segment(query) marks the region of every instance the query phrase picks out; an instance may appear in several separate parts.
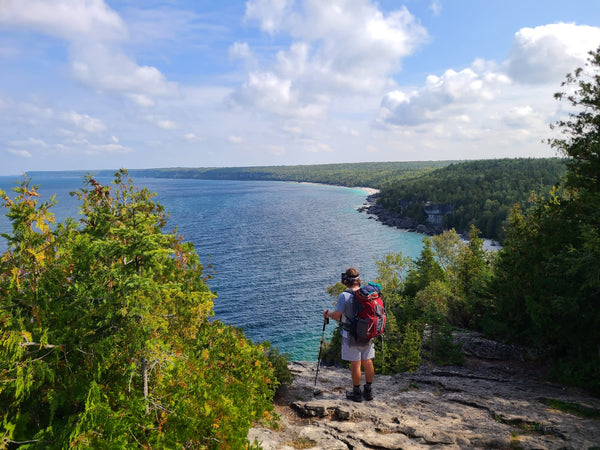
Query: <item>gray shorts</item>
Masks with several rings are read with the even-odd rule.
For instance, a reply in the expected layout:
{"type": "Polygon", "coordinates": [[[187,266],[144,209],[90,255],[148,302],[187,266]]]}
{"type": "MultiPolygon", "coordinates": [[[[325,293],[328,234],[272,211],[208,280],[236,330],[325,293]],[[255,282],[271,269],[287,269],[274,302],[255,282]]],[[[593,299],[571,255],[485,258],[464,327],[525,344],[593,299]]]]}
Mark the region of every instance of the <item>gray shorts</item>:
{"type": "Polygon", "coordinates": [[[358,345],[352,337],[342,337],[342,360],[351,361],[356,361],[373,359],[375,355],[374,341],[372,340],[365,344],[358,345]]]}

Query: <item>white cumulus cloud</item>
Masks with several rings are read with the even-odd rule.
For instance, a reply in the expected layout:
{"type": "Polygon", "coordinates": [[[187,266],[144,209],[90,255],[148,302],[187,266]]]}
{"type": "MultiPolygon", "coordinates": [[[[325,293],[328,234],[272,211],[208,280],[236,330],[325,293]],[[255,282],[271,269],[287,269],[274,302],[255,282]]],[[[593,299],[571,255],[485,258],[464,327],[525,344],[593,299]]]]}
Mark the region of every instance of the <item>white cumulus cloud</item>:
{"type": "MultiPolygon", "coordinates": [[[[427,40],[427,32],[404,6],[386,15],[379,10],[377,4],[369,0],[306,0],[294,3],[282,0],[249,0],[246,5],[246,19],[259,22],[261,29],[270,33],[287,32],[292,41],[288,48],[279,50],[272,65],[251,69],[246,81],[231,98],[238,104],[255,107],[265,111],[281,115],[307,117],[320,115],[329,107],[331,99],[341,95],[376,95],[392,85],[391,74],[400,68],[402,58],[408,56],[427,40]]],[[[252,53],[247,43],[237,43],[229,52],[246,57],[252,53]]]]}
{"type": "Polygon", "coordinates": [[[154,96],[162,96],[175,93],[176,85],[167,81],[165,76],[155,67],[138,64],[133,58],[124,52],[123,45],[129,37],[127,27],[121,17],[102,0],[2,0],[0,7],[0,23],[6,26],[20,28],[45,34],[65,40],[69,48],[70,65],[73,76],[82,83],[95,89],[118,92],[144,106],[152,106],[154,96]]]}
{"type": "Polygon", "coordinates": [[[86,154],[119,153],[129,153],[133,151],[132,149],[122,145],[114,143],[110,143],[106,144],[89,144],[86,150],[86,154]]]}
{"type": "Polygon", "coordinates": [[[192,143],[202,141],[202,138],[193,133],[186,133],[183,137],[187,142],[192,143]]]}
{"type": "Polygon", "coordinates": [[[280,28],[285,18],[290,11],[293,1],[291,0],[252,0],[247,2],[246,9],[245,20],[249,22],[254,21],[258,21],[261,30],[272,34],[280,30],[280,28]]]}
{"type": "Polygon", "coordinates": [[[441,14],[443,7],[440,1],[438,0],[432,0],[429,6],[429,8],[435,16],[439,16],[441,14]]]}
{"type": "Polygon", "coordinates": [[[166,130],[172,130],[177,128],[177,124],[173,121],[159,116],[150,115],[146,117],[147,121],[154,124],[155,125],[159,128],[166,130]]]}
{"type": "Polygon", "coordinates": [[[231,143],[236,144],[241,144],[245,141],[244,140],[242,137],[238,136],[233,136],[233,135],[228,137],[228,141],[231,143]]]}
{"type": "Polygon", "coordinates": [[[152,97],[163,96],[175,92],[176,88],[175,84],[167,81],[166,77],[155,67],[146,65],[140,66],[132,59],[124,54],[120,49],[102,42],[91,43],[77,43],[72,46],[72,57],[71,66],[74,76],[82,83],[94,88],[109,91],[120,92],[133,99],[142,106],[149,106],[153,104],[152,97]]]}
{"type": "Polygon", "coordinates": [[[322,142],[318,142],[314,141],[312,142],[308,142],[306,146],[306,150],[309,152],[314,153],[319,153],[323,152],[328,153],[335,151],[334,150],[329,144],[322,142]]]}
{"type": "MultiPolygon", "coordinates": [[[[585,65],[589,51],[595,49],[600,42],[600,28],[567,24],[556,24],[532,28],[524,28],[515,34],[509,58],[500,64],[490,61],[476,60],[470,67],[460,71],[448,70],[440,76],[429,75],[422,86],[408,89],[400,88],[389,92],[383,97],[377,122],[384,125],[403,126],[414,126],[434,121],[443,122],[448,120],[461,121],[461,117],[476,111],[478,116],[496,120],[510,127],[520,124],[540,124],[549,118],[554,111],[545,107],[544,111],[534,109],[532,105],[521,107],[530,98],[539,102],[540,94],[551,98],[553,91],[543,94],[540,90],[523,87],[530,84],[547,85],[557,90],[567,73],[585,65]],[[513,103],[517,98],[521,99],[520,104],[513,103]]],[[[478,126],[480,121],[474,121],[478,126]]],[[[462,128],[463,134],[467,128],[462,128]]]]}
{"type": "Polygon", "coordinates": [[[392,91],[385,95],[382,101],[379,120],[389,124],[408,125],[413,125],[438,119],[443,119],[447,114],[459,117],[468,110],[481,107],[484,103],[493,100],[499,93],[504,86],[510,83],[508,77],[498,73],[489,72],[477,73],[475,66],[461,71],[447,70],[442,76],[428,75],[424,86],[419,89],[405,92],[401,90],[392,91]]]}
{"type": "Polygon", "coordinates": [[[60,38],[69,41],[88,38],[99,39],[115,39],[124,37],[127,33],[125,25],[121,18],[102,0],[2,0],[0,7],[0,22],[17,27],[22,27],[60,38]]]}
{"type": "Polygon", "coordinates": [[[512,79],[519,82],[536,84],[545,83],[558,83],[564,80],[566,74],[585,64],[589,52],[596,49],[600,43],[600,27],[580,26],[574,24],[560,23],[530,28],[523,28],[515,34],[508,61],[508,73],[512,79]]]}

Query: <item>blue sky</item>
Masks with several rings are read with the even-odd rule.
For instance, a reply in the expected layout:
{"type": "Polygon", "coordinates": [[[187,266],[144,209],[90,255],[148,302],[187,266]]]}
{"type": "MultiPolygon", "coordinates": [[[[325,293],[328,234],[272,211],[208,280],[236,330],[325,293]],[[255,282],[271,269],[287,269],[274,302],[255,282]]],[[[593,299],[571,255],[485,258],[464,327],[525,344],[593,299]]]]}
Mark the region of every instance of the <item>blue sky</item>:
{"type": "Polygon", "coordinates": [[[335,162],[435,160],[557,156],[544,140],[550,137],[549,125],[567,113],[567,106],[553,99],[567,73],[585,64],[588,52],[600,46],[600,7],[590,0],[409,0],[403,1],[337,0],[251,0],[245,1],[119,0],[0,0],[0,175],[12,175],[34,170],[85,170],[187,166],[196,167],[316,164],[335,162]]]}

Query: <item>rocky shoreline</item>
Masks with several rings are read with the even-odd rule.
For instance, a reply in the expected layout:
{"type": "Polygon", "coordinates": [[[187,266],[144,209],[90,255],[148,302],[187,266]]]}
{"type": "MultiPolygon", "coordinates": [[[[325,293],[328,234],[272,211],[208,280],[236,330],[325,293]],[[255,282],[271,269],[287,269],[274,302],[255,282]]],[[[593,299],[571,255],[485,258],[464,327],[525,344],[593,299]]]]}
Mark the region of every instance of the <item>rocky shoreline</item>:
{"type": "MultiPolygon", "coordinates": [[[[544,370],[538,363],[525,361],[523,352],[488,341],[483,354],[467,351],[467,363],[460,367],[440,367],[424,364],[414,373],[402,373],[391,376],[376,375],[374,383],[375,399],[369,402],[355,403],[345,399],[345,392],[349,385],[349,369],[334,367],[321,367],[315,388],[316,363],[296,362],[289,366],[295,378],[276,401],[275,408],[280,417],[278,429],[256,426],[248,435],[250,442],[257,441],[267,450],[316,449],[463,449],[467,448],[576,449],[600,448],[600,399],[580,389],[549,383],[543,380],[544,370]],[[577,412],[587,412],[584,418],[577,412]]],[[[471,348],[480,348],[479,343],[471,344],[471,348]]]]}
{"type": "Polygon", "coordinates": [[[416,232],[421,234],[432,235],[441,234],[444,230],[443,225],[423,224],[409,217],[404,216],[388,211],[377,203],[378,193],[368,195],[363,205],[357,209],[358,212],[368,214],[374,219],[385,225],[401,229],[412,232],[416,232]]]}
{"type": "MultiPolygon", "coordinates": [[[[367,197],[362,206],[357,208],[358,213],[367,213],[370,219],[376,220],[387,226],[394,227],[405,231],[418,233],[429,236],[441,234],[447,229],[442,226],[444,225],[424,224],[420,223],[413,219],[387,210],[377,203],[378,193],[376,192],[367,197]]],[[[490,251],[496,251],[501,248],[500,244],[495,240],[484,238],[484,249],[490,251]]],[[[468,233],[463,233],[461,237],[466,241],[469,239],[468,233]]]]}

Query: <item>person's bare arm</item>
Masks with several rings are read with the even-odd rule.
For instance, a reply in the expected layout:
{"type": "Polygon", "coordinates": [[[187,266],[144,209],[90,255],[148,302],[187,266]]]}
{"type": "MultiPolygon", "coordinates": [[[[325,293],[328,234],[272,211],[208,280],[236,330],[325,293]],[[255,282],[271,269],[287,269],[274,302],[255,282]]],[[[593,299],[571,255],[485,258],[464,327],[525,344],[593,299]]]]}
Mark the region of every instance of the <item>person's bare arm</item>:
{"type": "Polygon", "coordinates": [[[338,311],[334,310],[324,310],[323,313],[324,318],[331,318],[337,321],[338,321],[341,319],[342,313],[338,311]]]}

